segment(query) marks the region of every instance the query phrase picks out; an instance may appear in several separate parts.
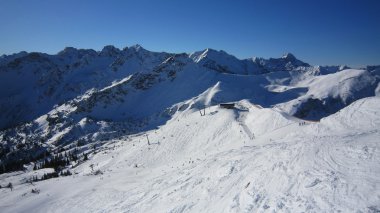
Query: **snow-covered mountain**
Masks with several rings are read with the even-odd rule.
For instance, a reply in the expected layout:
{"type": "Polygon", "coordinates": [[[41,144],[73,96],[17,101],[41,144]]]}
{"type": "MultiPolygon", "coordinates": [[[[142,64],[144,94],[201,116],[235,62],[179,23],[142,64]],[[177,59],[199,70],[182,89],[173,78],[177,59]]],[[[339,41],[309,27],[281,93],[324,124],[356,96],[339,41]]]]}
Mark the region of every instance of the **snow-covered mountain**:
{"type": "MultiPolygon", "coordinates": [[[[270,86],[292,86],[302,78],[335,73],[347,67],[313,67],[297,59],[290,53],[276,59],[268,59],[256,58],[240,60],[225,52],[208,49],[190,54],[175,54],[150,52],[137,45],[120,50],[112,46],[107,46],[100,51],[67,48],[56,55],[50,55],[39,53],[29,53],[23,52],[8,56],[3,56],[0,61],[0,83],[1,87],[0,106],[2,112],[0,119],[0,129],[6,129],[27,122],[32,121],[42,115],[46,114],[54,108],[91,91],[104,89],[110,87],[116,82],[122,81],[131,76],[132,80],[123,84],[133,84],[134,89],[141,89],[145,90],[157,83],[167,80],[173,81],[176,77],[175,75],[183,70],[200,70],[202,75],[215,70],[219,75],[214,73],[215,77],[207,79],[192,79],[196,81],[207,81],[202,89],[209,88],[215,84],[215,78],[226,78],[226,74],[259,75],[257,78],[264,78],[268,77],[260,74],[266,73],[270,78],[277,78],[277,83],[264,80],[257,85],[261,87],[270,86]]],[[[242,80],[248,82],[253,78],[249,77],[242,80]]],[[[200,94],[198,90],[193,94],[200,94]]],[[[257,98],[253,96],[245,98],[257,98]]],[[[264,88],[266,92],[271,91],[264,88]]],[[[268,104],[279,104],[276,102],[268,104]]],[[[370,96],[370,93],[363,96],[370,96]]],[[[182,101],[188,97],[183,97],[182,101]]]]}
{"type": "Polygon", "coordinates": [[[136,45],[121,50],[112,46],[106,46],[101,51],[67,48],[55,55],[22,52],[0,58],[0,146],[1,173],[24,169],[24,173],[17,172],[0,175],[0,185],[4,186],[10,181],[15,183],[15,194],[2,189],[0,197],[9,212],[22,211],[32,207],[41,212],[56,211],[67,203],[75,210],[86,208],[90,211],[152,211],[157,207],[166,212],[198,211],[291,211],[295,209],[302,211],[328,211],[379,210],[379,178],[375,177],[359,181],[358,178],[375,176],[380,170],[379,146],[377,142],[380,121],[378,108],[380,89],[380,68],[372,65],[362,69],[353,69],[343,66],[311,66],[288,53],[279,58],[264,59],[255,57],[241,60],[223,51],[208,49],[189,54],[182,54],[152,52],[136,45]],[[53,196],[33,202],[34,196],[27,193],[20,206],[12,206],[18,195],[32,189],[24,184],[29,178],[52,172],[52,166],[58,171],[72,170],[75,178],[59,178],[58,189],[50,189],[57,184],[54,180],[38,182],[42,192],[53,196]],[[232,110],[221,108],[217,104],[235,101],[237,107],[232,110]],[[100,179],[91,175],[95,173],[94,166],[103,174],[100,179]],[[352,170],[345,169],[349,162],[359,165],[352,170]],[[71,187],[72,192],[66,195],[58,190],[71,187]],[[361,196],[371,190],[376,194],[371,198],[361,196]],[[99,191],[89,194],[97,184],[101,187],[99,191]],[[100,203],[95,202],[105,193],[107,197],[100,203]],[[84,185],[82,190],[75,189],[78,185],[84,185]],[[74,197],[88,196],[77,201],[74,197]]]}

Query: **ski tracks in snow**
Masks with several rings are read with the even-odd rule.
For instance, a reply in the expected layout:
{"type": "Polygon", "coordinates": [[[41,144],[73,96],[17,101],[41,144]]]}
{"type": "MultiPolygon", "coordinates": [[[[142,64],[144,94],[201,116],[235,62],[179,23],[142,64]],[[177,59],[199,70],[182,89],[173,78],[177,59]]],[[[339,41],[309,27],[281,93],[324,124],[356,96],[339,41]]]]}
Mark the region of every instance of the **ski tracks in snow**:
{"type": "Polygon", "coordinates": [[[236,110],[238,115],[237,116],[237,120],[239,124],[242,128],[245,133],[249,138],[251,140],[253,140],[255,137],[254,133],[252,132],[246,124],[247,114],[249,113],[249,109],[234,109],[236,110]]]}

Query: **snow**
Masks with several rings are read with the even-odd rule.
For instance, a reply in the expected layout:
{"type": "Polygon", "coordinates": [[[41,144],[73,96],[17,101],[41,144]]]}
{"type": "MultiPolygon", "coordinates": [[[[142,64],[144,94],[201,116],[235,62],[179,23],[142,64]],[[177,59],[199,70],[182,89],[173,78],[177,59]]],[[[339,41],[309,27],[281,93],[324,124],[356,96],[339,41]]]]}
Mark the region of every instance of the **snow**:
{"type": "Polygon", "coordinates": [[[56,55],[24,52],[0,58],[0,128],[7,129],[0,132],[1,145],[8,146],[18,154],[17,145],[31,141],[50,150],[79,148],[79,152],[88,154],[89,160],[79,164],[72,163],[69,168],[74,175],[29,183],[31,177],[53,172],[52,168],[32,171],[34,163],[28,163],[26,172],[13,172],[0,175],[0,186],[6,186],[10,181],[14,186],[13,192],[7,188],[0,189],[0,212],[295,212],[380,212],[380,155],[379,70],[376,66],[359,69],[335,66],[326,67],[310,66],[289,53],[280,58],[254,58],[241,60],[225,52],[208,49],[190,54],[156,53],[136,45],[122,50],[108,45],[100,51],[67,48],[56,55]],[[235,102],[235,109],[220,108],[219,103],[235,102]],[[39,189],[40,193],[31,193],[32,189],[39,189]],[[12,125],[22,123],[16,129],[12,125]]]}
{"type": "Polygon", "coordinates": [[[96,91],[108,90],[113,94],[105,95],[109,98],[113,96],[119,85],[128,85],[129,79],[140,79],[143,83],[145,78],[152,77],[152,85],[155,91],[131,92],[125,97],[119,96],[113,107],[102,110],[103,105],[97,107],[91,115],[101,119],[117,120],[149,118],[154,114],[159,113],[176,104],[197,96],[220,82],[220,91],[216,97],[228,101],[236,101],[249,98],[252,102],[268,107],[274,105],[291,114],[297,113],[300,103],[306,102],[312,95],[323,100],[327,98],[338,96],[345,101],[375,95],[375,87],[371,85],[379,82],[379,77],[375,78],[377,74],[376,69],[371,71],[340,70],[339,66],[329,67],[313,67],[297,59],[289,53],[280,58],[265,59],[261,58],[245,59],[241,60],[223,51],[208,49],[190,54],[157,53],[146,50],[138,45],[121,50],[112,46],[106,46],[99,52],[89,49],[79,49],[68,47],[56,55],[49,55],[41,53],[23,53],[2,57],[0,61],[0,111],[0,129],[5,129],[27,122],[31,122],[50,112],[57,106],[61,106],[72,100],[84,99],[88,96],[97,95],[96,91]],[[136,114],[131,103],[138,102],[142,107],[153,101],[159,103],[151,98],[163,100],[159,106],[142,110],[136,114]],[[350,81],[343,82],[350,73],[356,73],[350,81]],[[120,100],[124,100],[124,105],[117,107],[120,100]],[[350,91],[355,88],[360,95],[350,91]],[[169,93],[176,98],[165,95],[169,93]],[[146,113],[137,116],[142,111],[146,113]],[[169,73],[173,76],[170,80],[169,73]],[[108,113],[113,111],[118,113],[108,113]]]}
{"type": "Polygon", "coordinates": [[[221,72],[243,74],[247,74],[247,71],[245,65],[242,61],[231,55],[230,55],[223,51],[217,51],[209,48],[203,51],[192,53],[189,57],[193,59],[195,63],[199,64],[203,66],[211,68],[221,72]]]}
{"type": "Polygon", "coordinates": [[[361,99],[355,102],[331,116],[328,117],[321,120],[321,122],[332,129],[336,131],[340,130],[341,131],[346,131],[347,128],[353,131],[375,131],[379,130],[380,124],[380,113],[378,109],[379,105],[379,97],[374,97],[372,98],[361,99]]]}
{"type": "MultiPolygon", "coordinates": [[[[374,96],[378,79],[377,77],[366,70],[349,69],[331,74],[307,77],[298,81],[293,81],[290,86],[284,86],[273,84],[271,84],[268,88],[273,91],[291,91],[293,94],[299,92],[299,96],[296,98],[287,102],[283,102],[276,105],[276,107],[290,114],[294,114],[300,110],[300,105],[312,99],[316,99],[324,101],[332,100],[330,104],[331,108],[337,107],[333,105],[348,105],[354,100],[365,97],[374,96]]],[[[321,117],[324,117],[323,110],[321,110],[316,114],[321,117]]],[[[316,106],[314,110],[318,110],[316,106]]],[[[310,118],[314,118],[311,115],[310,118]]],[[[328,103],[325,105],[329,106],[328,103]]]]}
{"type": "Polygon", "coordinates": [[[339,112],[324,119],[319,123],[309,122],[305,125],[299,126],[300,120],[273,109],[258,107],[246,100],[238,102],[236,109],[230,110],[213,106],[206,108],[206,116],[201,116],[196,109],[188,109],[182,112],[178,112],[164,125],[158,129],[112,141],[106,144],[100,152],[90,156],[90,160],[73,169],[75,175],[29,184],[21,184],[19,180],[33,173],[20,173],[13,176],[6,174],[0,176],[2,186],[9,182],[13,182],[15,186],[13,191],[3,188],[0,194],[2,212],[24,212],[30,210],[38,212],[126,212],[264,212],[268,211],[301,212],[367,212],[380,210],[380,194],[380,145],[378,141],[380,131],[379,97],[360,99],[339,112]],[[104,174],[94,175],[89,167],[92,163],[95,170],[101,170],[104,174]],[[31,194],[33,188],[40,188],[40,194],[31,194]],[[148,145],[145,134],[149,136],[152,145],[148,145]]]}
{"type": "Polygon", "coordinates": [[[363,70],[348,69],[343,72],[338,72],[338,73],[320,76],[310,81],[306,81],[299,84],[309,85],[309,89],[308,93],[312,94],[316,97],[323,99],[322,98],[330,96],[335,97],[341,96],[345,101],[351,90],[359,90],[372,82],[376,79],[371,78],[369,73],[367,71],[363,70]],[[338,85],[331,81],[339,82],[338,85]],[[359,75],[362,78],[358,78],[359,75]],[[333,78],[330,76],[334,76],[333,78]],[[352,85],[355,84],[355,86],[352,85]]]}

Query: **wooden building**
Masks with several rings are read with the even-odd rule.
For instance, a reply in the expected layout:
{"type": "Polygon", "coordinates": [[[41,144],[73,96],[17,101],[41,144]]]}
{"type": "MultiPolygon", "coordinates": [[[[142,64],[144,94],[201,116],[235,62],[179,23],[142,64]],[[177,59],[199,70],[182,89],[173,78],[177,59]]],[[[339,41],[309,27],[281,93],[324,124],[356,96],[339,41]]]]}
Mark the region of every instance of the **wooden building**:
{"type": "Polygon", "coordinates": [[[222,108],[230,109],[234,109],[235,107],[235,103],[221,103],[218,105],[222,108]]]}

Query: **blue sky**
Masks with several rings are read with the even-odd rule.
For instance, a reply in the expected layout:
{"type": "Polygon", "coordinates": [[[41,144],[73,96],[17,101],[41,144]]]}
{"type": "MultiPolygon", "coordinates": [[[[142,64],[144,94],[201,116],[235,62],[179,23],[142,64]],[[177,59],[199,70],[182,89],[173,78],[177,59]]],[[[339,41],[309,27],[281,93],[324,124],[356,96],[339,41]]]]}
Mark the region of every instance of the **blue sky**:
{"type": "Polygon", "coordinates": [[[316,65],[347,64],[353,66],[359,66],[369,64],[380,64],[380,0],[374,0],[264,0],[260,1],[248,0],[224,0],[206,1],[194,0],[190,1],[174,0],[123,0],[117,1],[103,0],[0,0],[0,54],[10,54],[23,50],[44,52],[54,54],[68,46],[100,50],[104,46],[110,44],[120,48],[140,43],[147,50],[175,52],[191,52],[208,48],[221,49],[240,58],[248,58],[254,56],[267,57],[279,57],[286,52],[291,52],[302,60],[316,65]]]}

